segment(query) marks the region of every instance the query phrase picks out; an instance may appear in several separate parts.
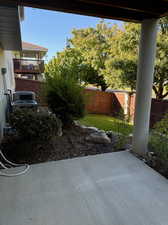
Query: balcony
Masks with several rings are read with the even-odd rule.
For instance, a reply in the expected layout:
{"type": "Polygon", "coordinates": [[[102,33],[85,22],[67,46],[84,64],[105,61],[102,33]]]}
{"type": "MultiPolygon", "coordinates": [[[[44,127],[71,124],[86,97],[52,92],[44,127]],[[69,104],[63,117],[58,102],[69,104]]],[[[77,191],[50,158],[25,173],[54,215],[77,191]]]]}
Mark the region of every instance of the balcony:
{"type": "Polygon", "coordinates": [[[18,74],[40,74],[44,72],[44,60],[37,60],[21,59],[13,59],[14,67],[14,72],[18,74]]]}

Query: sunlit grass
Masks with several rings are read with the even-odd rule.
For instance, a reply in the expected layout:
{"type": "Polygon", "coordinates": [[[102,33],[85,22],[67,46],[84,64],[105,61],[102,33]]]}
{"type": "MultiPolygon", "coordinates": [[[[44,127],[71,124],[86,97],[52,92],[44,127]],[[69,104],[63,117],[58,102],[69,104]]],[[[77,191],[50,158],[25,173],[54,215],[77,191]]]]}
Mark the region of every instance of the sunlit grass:
{"type": "Polygon", "coordinates": [[[90,126],[97,127],[99,129],[107,131],[113,131],[119,133],[123,133],[121,134],[127,135],[131,133],[132,133],[133,127],[131,124],[124,121],[110,116],[102,115],[93,114],[89,114],[84,117],[84,118],[80,120],[80,123],[86,126],[90,126]]]}

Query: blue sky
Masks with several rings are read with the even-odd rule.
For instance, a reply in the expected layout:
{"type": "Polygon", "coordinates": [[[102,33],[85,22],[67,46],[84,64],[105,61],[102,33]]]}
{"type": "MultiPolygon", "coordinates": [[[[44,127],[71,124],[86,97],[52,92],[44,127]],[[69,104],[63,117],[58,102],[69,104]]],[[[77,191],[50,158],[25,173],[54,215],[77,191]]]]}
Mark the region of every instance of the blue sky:
{"type": "MultiPolygon", "coordinates": [[[[71,35],[71,30],[74,28],[78,29],[79,28],[94,27],[100,20],[100,18],[91,17],[71,14],[45,10],[29,8],[25,8],[25,20],[21,23],[22,40],[25,41],[43,46],[44,47],[48,48],[48,59],[49,59],[53,56],[54,56],[57,51],[61,51],[65,47],[66,41],[66,39],[70,37],[71,35]]],[[[122,22],[111,20],[105,20],[105,21],[113,23],[120,23],[122,22]]]]}

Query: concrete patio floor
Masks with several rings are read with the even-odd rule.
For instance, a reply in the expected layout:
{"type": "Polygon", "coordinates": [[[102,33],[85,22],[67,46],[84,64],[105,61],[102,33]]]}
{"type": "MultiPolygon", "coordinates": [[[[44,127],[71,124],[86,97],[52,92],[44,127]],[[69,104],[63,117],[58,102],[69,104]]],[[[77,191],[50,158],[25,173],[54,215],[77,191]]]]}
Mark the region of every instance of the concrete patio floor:
{"type": "Polygon", "coordinates": [[[118,152],[116,153],[111,153],[59,161],[33,165],[27,175],[13,178],[0,177],[0,225],[168,225],[168,181],[146,165],[141,161],[128,152],[118,152]]]}

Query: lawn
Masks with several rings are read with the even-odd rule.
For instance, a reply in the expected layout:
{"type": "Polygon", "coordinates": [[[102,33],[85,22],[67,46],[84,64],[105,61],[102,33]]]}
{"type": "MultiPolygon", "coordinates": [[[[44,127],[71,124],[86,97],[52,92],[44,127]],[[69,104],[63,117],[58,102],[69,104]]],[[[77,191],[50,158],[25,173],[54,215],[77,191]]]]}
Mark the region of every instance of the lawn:
{"type": "Polygon", "coordinates": [[[133,127],[131,124],[116,118],[110,116],[102,115],[92,114],[88,114],[82,119],[80,119],[80,123],[83,125],[88,126],[98,127],[96,128],[107,131],[113,131],[119,133],[123,133],[121,134],[127,135],[131,133],[132,133],[133,127]]]}

